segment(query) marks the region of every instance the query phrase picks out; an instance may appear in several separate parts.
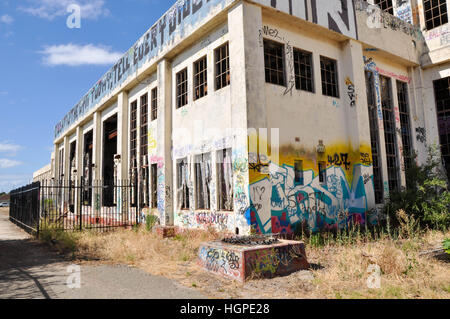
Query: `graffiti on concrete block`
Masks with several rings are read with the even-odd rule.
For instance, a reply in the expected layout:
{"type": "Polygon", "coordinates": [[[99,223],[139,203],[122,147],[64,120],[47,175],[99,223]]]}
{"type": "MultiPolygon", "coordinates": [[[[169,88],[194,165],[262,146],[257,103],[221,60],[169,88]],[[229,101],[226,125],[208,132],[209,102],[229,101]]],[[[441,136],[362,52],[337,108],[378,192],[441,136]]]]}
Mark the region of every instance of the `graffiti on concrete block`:
{"type": "Polygon", "coordinates": [[[241,256],[232,251],[229,251],[224,249],[207,247],[204,246],[200,248],[199,257],[200,265],[210,271],[214,273],[223,275],[231,277],[237,279],[241,278],[241,256]]]}

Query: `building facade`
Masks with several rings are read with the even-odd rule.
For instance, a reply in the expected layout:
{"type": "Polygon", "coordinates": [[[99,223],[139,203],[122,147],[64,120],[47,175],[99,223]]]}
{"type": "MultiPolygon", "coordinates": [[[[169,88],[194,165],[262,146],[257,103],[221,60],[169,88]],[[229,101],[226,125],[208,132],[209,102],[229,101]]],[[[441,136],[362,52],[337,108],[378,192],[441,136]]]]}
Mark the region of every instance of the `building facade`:
{"type": "MultiPolygon", "coordinates": [[[[162,225],[195,228],[213,227],[242,234],[249,233],[252,228],[261,233],[292,233],[301,225],[315,231],[346,226],[348,222],[377,223],[380,217],[378,209],[389,197],[389,193],[406,185],[405,169],[415,160],[422,164],[426,159],[427,146],[441,144],[444,165],[450,170],[450,109],[449,102],[450,54],[447,11],[450,5],[445,1],[279,0],[179,0],[96,84],[55,128],[55,165],[52,173],[55,180],[83,180],[88,186],[100,179],[105,186],[126,181],[137,188],[127,199],[127,205],[134,205],[147,214],[157,214],[162,225]]],[[[90,196],[85,206],[114,207],[118,202],[118,195],[104,191],[101,196],[90,196]]]]}

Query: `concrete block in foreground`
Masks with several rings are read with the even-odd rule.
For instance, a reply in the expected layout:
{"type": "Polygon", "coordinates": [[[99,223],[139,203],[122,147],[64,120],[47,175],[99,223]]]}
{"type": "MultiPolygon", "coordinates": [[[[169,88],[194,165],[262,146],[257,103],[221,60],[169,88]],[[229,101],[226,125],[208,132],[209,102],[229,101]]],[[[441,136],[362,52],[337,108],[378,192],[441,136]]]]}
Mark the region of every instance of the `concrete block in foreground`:
{"type": "Polygon", "coordinates": [[[290,274],[297,271],[309,269],[310,266],[307,260],[304,242],[281,240],[279,242],[271,245],[245,246],[227,244],[220,241],[204,243],[201,245],[199,251],[198,264],[203,268],[210,272],[242,282],[248,281],[253,278],[271,278],[290,274]]]}

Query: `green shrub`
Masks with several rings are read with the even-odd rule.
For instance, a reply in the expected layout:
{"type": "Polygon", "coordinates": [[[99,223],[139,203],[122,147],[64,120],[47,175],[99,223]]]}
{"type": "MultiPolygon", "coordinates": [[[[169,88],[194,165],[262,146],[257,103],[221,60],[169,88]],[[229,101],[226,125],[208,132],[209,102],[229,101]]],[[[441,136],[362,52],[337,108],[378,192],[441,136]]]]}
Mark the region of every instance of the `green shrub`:
{"type": "Polygon", "coordinates": [[[446,253],[450,255],[450,238],[448,238],[444,240],[443,245],[444,249],[446,252],[446,253]]]}
{"type": "Polygon", "coordinates": [[[146,221],[146,229],[148,232],[152,231],[153,227],[156,225],[158,221],[158,217],[153,215],[147,215],[146,218],[145,223],[146,221]]]}
{"type": "Polygon", "coordinates": [[[406,189],[395,192],[391,192],[389,201],[385,208],[385,213],[391,220],[396,228],[401,225],[401,220],[398,219],[397,212],[401,210],[405,212],[418,222],[421,227],[427,227],[431,229],[444,230],[449,229],[450,225],[450,216],[449,212],[450,206],[450,194],[447,182],[446,175],[442,170],[441,159],[436,146],[429,148],[427,162],[422,166],[418,166],[415,160],[412,160],[411,167],[406,171],[407,185],[406,189]]]}

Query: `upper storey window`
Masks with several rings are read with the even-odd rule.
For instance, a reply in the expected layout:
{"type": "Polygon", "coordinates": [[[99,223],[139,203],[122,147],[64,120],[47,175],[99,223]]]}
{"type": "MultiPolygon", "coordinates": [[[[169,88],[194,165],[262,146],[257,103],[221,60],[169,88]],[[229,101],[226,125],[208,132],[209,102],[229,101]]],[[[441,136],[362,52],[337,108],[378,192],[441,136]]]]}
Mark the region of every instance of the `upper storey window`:
{"type": "Polygon", "coordinates": [[[437,27],[448,23],[448,19],[447,8],[446,0],[424,0],[423,4],[424,6],[424,10],[425,22],[427,30],[430,30],[437,27]]]}
{"type": "Polygon", "coordinates": [[[276,42],[264,40],[264,48],[265,70],[265,74],[266,82],[278,85],[284,86],[285,84],[284,56],[284,46],[276,42]]]}
{"type": "Polygon", "coordinates": [[[384,11],[389,13],[392,15],[394,15],[393,6],[392,0],[375,0],[375,4],[380,6],[380,8],[384,11]]]}
{"type": "Polygon", "coordinates": [[[194,100],[200,99],[201,98],[207,95],[207,57],[205,56],[199,60],[194,63],[194,100]]]}

